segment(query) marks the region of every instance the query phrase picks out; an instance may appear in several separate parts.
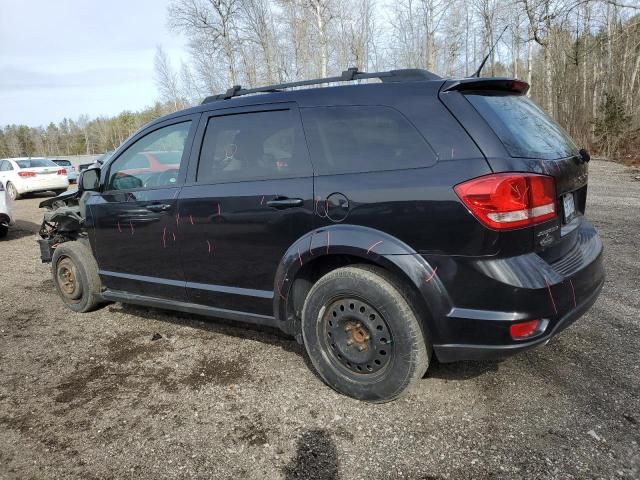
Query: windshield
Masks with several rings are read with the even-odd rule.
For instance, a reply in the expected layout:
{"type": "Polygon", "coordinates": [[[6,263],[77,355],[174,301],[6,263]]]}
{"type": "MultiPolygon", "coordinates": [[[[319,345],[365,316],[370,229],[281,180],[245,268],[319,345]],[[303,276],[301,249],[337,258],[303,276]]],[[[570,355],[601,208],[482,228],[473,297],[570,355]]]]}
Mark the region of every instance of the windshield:
{"type": "Polygon", "coordinates": [[[546,159],[550,160],[572,156],[578,154],[578,148],[566,132],[526,96],[499,93],[491,94],[467,94],[466,97],[475,108],[485,119],[503,143],[509,154],[513,157],[546,159]]]}
{"type": "Polygon", "coordinates": [[[16,163],[21,169],[29,168],[48,167],[58,167],[55,163],[50,160],[44,159],[30,159],[26,160],[17,160],[16,163]]]}

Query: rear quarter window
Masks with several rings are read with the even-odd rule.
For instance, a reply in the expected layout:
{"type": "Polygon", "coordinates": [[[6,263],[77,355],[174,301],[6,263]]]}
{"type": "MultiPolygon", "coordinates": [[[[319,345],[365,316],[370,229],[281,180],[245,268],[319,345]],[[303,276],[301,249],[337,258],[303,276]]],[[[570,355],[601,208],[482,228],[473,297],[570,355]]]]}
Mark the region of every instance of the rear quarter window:
{"type": "Polygon", "coordinates": [[[525,96],[500,93],[486,93],[480,94],[465,94],[466,98],[483,117],[499,138],[511,157],[546,159],[551,160],[568,157],[578,154],[578,148],[566,132],[552,119],[543,112],[535,103],[525,96]]]}
{"type": "Polygon", "coordinates": [[[400,112],[392,108],[383,106],[338,106],[334,107],[311,107],[301,108],[302,118],[314,168],[317,174],[340,174],[426,167],[436,162],[436,156],[419,132],[400,112]]]}

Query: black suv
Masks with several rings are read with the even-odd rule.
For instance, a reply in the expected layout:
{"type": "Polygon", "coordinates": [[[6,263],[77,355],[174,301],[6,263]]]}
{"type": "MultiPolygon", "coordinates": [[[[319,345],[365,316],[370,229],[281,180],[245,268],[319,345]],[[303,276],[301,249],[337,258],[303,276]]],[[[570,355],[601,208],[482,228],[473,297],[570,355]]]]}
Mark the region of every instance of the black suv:
{"type": "Polygon", "coordinates": [[[276,327],[302,341],[318,373],[332,388],[359,399],[383,403],[398,397],[425,374],[433,354],[442,362],[503,356],[543,344],[578,318],[594,303],[603,285],[602,244],[594,227],[585,219],[588,153],[579,151],[568,135],[525,96],[528,84],[514,79],[494,78],[444,79],[421,69],[362,74],[352,69],[338,77],[244,90],[237,86],[194,107],[155,120],[125,142],[101,168],[91,168],[82,173],[79,192],[42,203],[56,208],[46,213],[40,242],[44,261],[52,257],[54,282],[64,302],[74,311],[88,311],[107,301],[127,302],[276,327]],[[382,82],[292,90],[288,87],[375,78],[382,82]]]}

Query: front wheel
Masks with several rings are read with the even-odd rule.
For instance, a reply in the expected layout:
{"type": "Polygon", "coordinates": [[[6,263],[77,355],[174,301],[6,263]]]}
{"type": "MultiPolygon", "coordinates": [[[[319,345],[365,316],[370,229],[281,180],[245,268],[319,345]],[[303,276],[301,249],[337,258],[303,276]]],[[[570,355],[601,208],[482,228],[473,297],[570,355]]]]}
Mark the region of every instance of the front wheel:
{"type": "Polygon", "coordinates": [[[302,331],[305,345],[314,367],[327,384],[339,392],[357,399],[380,403],[394,400],[403,394],[424,375],[429,365],[428,344],[416,314],[401,293],[398,286],[383,270],[367,266],[350,266],[331,271],[316,282],[307,296],[302,315],[302,331]]]}
{"type": "Polygon", "coordinates": [[[60,296],[67,307],[76,312],[87,312],[95,309],[103,302],[100,296],[101,284],[98,274],[97,264],[88,246],[78,241],[71,241],[60,244],[56,247],[52,257],[52,269],[53,281],[60,296]]]}
{"type": "Polygon", "coordinates": [[[18,200],[20,197],[20,195],[15,187],[12,183],[8,182],[6,186],[6,190],[9,196],[12,200],[18,200]]]}

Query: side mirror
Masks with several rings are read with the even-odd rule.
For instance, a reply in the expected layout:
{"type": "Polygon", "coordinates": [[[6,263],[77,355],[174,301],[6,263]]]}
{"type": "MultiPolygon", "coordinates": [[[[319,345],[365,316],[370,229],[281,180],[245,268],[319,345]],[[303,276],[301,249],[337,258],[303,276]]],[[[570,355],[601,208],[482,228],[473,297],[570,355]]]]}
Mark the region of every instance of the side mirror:
{"type": "Polygon", "coordinates": [[[587,162],[588,163],[589,162],[591,158],[589,152],[585,149],[583,148],[579,150],[580,155],[583,162],[583,163],[587,162]]]}
{"type": "Polygon", "coordinates": [[[98,191],[100,187],[100,168],[95,167],[93,168],[89,168],[83,171],[80,176],[80,180],[78,181],[79,191],[98,191]]]}

